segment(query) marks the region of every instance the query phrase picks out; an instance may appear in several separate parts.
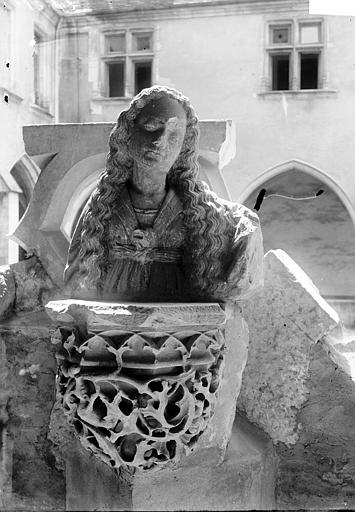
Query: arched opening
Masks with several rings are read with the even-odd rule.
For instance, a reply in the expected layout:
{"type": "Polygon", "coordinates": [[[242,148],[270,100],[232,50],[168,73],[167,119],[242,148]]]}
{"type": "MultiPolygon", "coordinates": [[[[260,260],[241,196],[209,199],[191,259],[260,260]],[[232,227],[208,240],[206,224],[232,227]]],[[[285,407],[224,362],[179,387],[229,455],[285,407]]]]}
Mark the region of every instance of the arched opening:
{"type": "Polygon", "coordinates": [[[76,163],[67,172],[64,177],[58,184],[52,197],[39,229],[44,234],[62,262],[65,262],[71,236],[77,220],[104,167],[106,154],[100,153],[83,159],[76,163]]]}
{"type": "MultiPolygon", "coordinates": [[[[10,171],[11,176],[14,178],[22,193],[19,194],[18,215],[17,223],[23,216],[30,201],[35,184],[39,176],[41,170],[34,160],[30,158],[27,154],[23,154],[14,164],[10,171]]],[[[20,260],[25,259],[26,255],[25,249],[18,245],[18,259],[20,260]]]]}
{"type": "Polygon", "coordinates": [[[355,327],[355,229],[352,216],[332,184],[318,172],[314,172],[312,167],[307,168],[305,164],[301,166],[294,162],[281,172],[268,174],[264,182],[259,181],[253,192],[244,200],[244,204],[250,208],[256,210],[259,215],[263,232],[265,252],[271,249],[283,249],[297,262],[310,277],[321,293],[337,310],[346,325],[355,327]]]}

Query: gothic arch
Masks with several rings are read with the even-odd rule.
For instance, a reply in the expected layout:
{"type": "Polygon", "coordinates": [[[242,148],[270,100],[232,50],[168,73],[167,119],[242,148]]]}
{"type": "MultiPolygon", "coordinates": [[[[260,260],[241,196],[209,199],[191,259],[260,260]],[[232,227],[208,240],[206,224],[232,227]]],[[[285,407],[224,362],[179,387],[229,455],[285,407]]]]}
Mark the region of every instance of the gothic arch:
{"type": "Polygon", "coordinates": [[[40,228],[41,231],[48,232],[62,232],[68,243],[71,235],[72,228],[78,213],[94,188],[100,174],[103,170],[105,165],[106,153],[101,153],[82,159],[74,165],[68,171],[58,185],[53,195],[49,206],[40,228]]]}
{"type": "Polygon", "coordinates": [[[339,184],[330,176],[326,172],[315,166],[299,159],[291,159],[289,160],[269,168],[260,174],[242,193],[238,200],[241,203],[245,203],[248,199],[257,189],[261,189],[266,182],[279,175],[295,170],[308,174],[326,185],[336,194],[343,204],[347,211],[354,225],[355,225],[355,209],[349,197],[339,184]]]}
{"type": "Polygon", "coordinates": [[[15,163],[12,167],[10,171],[11,176],[14,178],[17,184],[20,187],[22,194],[19,199],[22,212],[25,210],[30,201],[35,184],[40,174],[41,170],[35,162],[25,152],[15,163]]]}
{"type": "Polygon", "coordinates": [[[271,249],[282,249],[304,269],[324,297],[351,300],[355,297],[355,211],[346,193],[336,181],[320,169],[305,162],[293,159],[266,170],[245,190],[241,199],[247,207],[256,209],[259,215],[264,239],[264,247],[266,252],[271,249]]]}

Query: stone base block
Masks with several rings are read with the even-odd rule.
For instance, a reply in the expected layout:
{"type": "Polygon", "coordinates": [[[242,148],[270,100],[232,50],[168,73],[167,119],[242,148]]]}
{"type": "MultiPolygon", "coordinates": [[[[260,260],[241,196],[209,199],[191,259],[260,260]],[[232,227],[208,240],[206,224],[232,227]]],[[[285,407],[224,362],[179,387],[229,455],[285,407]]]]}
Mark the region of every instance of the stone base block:
{"type": "Polygon", "coordinates": [[[67,495],[66,510],[109,511],[113,510],[180,511],[265,510],[275,509],[274,492],[275,484],[276,461],[271,441],[258,429],[241,416],[237,415],[224,461],[219,463],[219,454],[216,448],[203,449],[190,456],[176,469],[164,469],[151,473],[122,467],[119,471],[113,471],[86,450],[77,442],[73,445],[71,456],[67,458],[66,467],[67,495]]]}
{"type": "Polygon", "coordinates": [[[66,480],[67,484],[66,497],[66,510],[75,511],[113,511],[111,510],[124,511],[131,510],[131,492],[130,479],[131,475],[127,469],[123,468],[117,472],[108,467],[107,465],[97,459],[80,445],[79,441],[73,444],[71,456],[67,457],[66,466],[66,480]]]}
{"type": "Polygon", "coordinates": [[[133,510],[178,511],[191,510],[207,511],[238,510],[269,510],[275,508],[274,499],[274,488],[276,460],[274,457],[271,442],[258,430],[241,417],[237,416],[223,463],[218,463],[218,453],[216,449],[208,449],[202,450],[186,459],[184,464],[177,469],[160,471],[149,475],[138,470],[133,478],[132,493],[132,500],[133,510]]]}

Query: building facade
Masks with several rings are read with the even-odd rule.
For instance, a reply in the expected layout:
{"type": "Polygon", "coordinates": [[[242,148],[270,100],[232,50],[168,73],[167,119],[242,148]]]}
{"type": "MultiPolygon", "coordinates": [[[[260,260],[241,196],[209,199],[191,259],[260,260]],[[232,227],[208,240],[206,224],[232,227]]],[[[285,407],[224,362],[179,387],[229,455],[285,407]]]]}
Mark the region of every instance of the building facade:
{"type": "MultiPolygon", "coordinates": [[[[261,219],[266,249],[283,248],[305,269],[323,295],[338,301],[351,301],[355,293],[355,178],[352,170],[353,152],[351,143],[355,130],[353,115],[355,107],[355,62],[353,21],[350,17],[309,15],[307,1],[301,0],[205,0],[95,1],[69,2],[65,0],[53,0],[42,15],[36,7],[33,13],[46,19],[46,31],[37,29],[34,39],[35,47],[48,37],[54,37],[54,55],[37,78],[27,78],[34,83],[52,83],[52,97],[45,87],[34,101],[41,110],[41,120],[25,118],[27,122],[112,122],[140,89],[153,84],[176,87],[189,97],[200,119],[232,119],[235,125],[237,142],[236,157],[222,171],[231,198],[257,210],[261,219]],[[46,93],[51,98],[46,115],[42,113],[46,93]]],[[[21,151],[18,147],[5,166],[8,170],[21,151]]],[[[38,67],[29,50],[27,61],[38,67]]]]}
{"type": "Polygon", "coordinates": [[[55,51],[56,27],[59,16],[48,4],[41,0],[7,0],[2,3],[0,14],[1,43],[0,48],[0,131],[1,138],[0,155],[0,264],[18,261],[19,254],[18,245],[5,236],[14,229],[28,201],[25,197],[26,183],[34,183],[38,176],[39,170],[26,156],[22,136],[22,126],[28,124],[46,124],[54,122],[55,104],[55,51]]]}

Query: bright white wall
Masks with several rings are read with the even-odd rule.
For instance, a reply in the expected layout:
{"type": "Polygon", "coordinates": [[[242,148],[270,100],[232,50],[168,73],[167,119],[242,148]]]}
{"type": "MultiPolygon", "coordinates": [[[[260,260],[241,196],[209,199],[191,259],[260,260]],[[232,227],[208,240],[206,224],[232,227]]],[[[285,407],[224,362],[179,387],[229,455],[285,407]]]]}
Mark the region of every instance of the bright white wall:
{"type": "MultiPolygon", "coordinates": [[[[237,158],[224,172],[233,198],[237,199],[256,177],[266,169],[289,159],[298,158],[320,168],[333,177],[349,195],[355,205],[355,175],[352,171],[353,156],[348,143],[355,135],[355,125],[353,121],[355,109],[355,54],[351,49],[355,44],[355,32],[350,18],[335,16],[324,16],[327,44],[325,55],[329,88],[336,92],[260,95],[265,56],[264,45],[266,23],[271,20],[295,18],[306,19],[310,16],[295,7],[292,12],[256,14],[231,14],[203,17],[179,18],[136,22],[134,26],[148,26],[154,28],[156,37],[156,83],[174,86],[184,92],[191,100],[199,117],[203,119],[233,119],[237,129],[237,158]]],[[[89,73],[95,66],[95,56],[99,60],[98,32],[103,28],[133,26],[123,21],[101,23],[97,20],[89,26],[80,28],[89,38],[90,60],[87,53],[81,56],[82,89],[86,106],[81,111],[82,121],[114,121],[119,112],[128,102],[108,101],[90,102],[98,73],[89,73]]],[[[68,117],[73,109],[69,103],[66,108],[68,117]]]]}
{"type": "MultiPolygon", "coordinates": [[[[22,127],[26,124],[45,124],[53,122],[53,116],[47,112],[33,105],[33,32],[35,24],[43,29],[48,35],[50,52],[54,49],[55,29],[55,21],[38,8],[31,7],[30,1],[16,0],[6,1],[10,14],[10,25],[9,30],[10,38],[8,52],[8,58],[1,52],[0,95],[0,175],[6,182],[11,198],[1,201],[0,208],[1,230],[2,237],[12,229],[18,215],[18,195],[20,191],[10,174],[11,168],[24,152],[24,146],[22,136],[22,127]],[[9,61],[11,67],[4,72],[5,66],[4,59],[9,61]],[[9,218],[11,220],[9,228],[8,222],[9,218]],[[6,96],[8,101],[4,101],[6,96]],[[16,195],[11,195],[12,191],[16,195]]],[[[11,241],[4,239],[0,245],[0,260],[4,263],[15,260],[17,250],[11,241]]],[[[53,74],[55,63],[53,58],[48,60],[49,65],[47,78],[53,87],[53,74]]],[[[6,25],[1,25],[3,30],[6,31],[6,25]]],[[[1,8],[0,15],[4,17],[4,13],[1,8]]]]}

